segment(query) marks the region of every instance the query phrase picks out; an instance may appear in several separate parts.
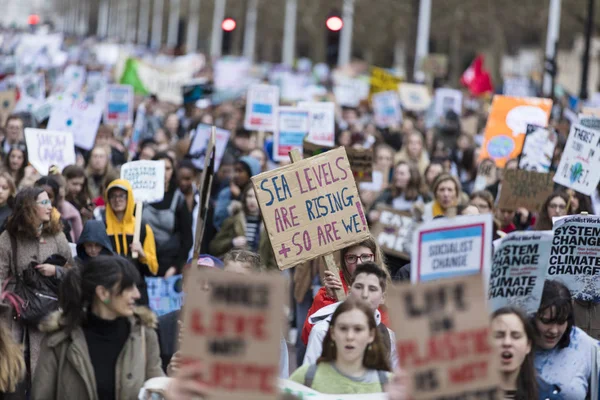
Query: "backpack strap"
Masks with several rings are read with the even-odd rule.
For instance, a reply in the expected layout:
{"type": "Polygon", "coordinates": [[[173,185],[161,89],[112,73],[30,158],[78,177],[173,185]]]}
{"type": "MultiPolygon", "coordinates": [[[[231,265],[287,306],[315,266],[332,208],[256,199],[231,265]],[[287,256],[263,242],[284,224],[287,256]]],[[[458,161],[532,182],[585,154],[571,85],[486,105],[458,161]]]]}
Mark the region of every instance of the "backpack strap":
{"type": "Polygon", "coordinates": [[[311,364],[307,370],[304,381],[304,386],[309,387],[307,388],[312,388],[312,386],[318,365],[319,364],[311,364]]]}
{"type": "Polygon", "coordinates": [[[378,370],[377,373],[378,373],[379,381],[381,385],[382,389],[383,392],[384,390],[384,385],[386,385],[389,381],[388,376],[386,371],[378,370]]]}

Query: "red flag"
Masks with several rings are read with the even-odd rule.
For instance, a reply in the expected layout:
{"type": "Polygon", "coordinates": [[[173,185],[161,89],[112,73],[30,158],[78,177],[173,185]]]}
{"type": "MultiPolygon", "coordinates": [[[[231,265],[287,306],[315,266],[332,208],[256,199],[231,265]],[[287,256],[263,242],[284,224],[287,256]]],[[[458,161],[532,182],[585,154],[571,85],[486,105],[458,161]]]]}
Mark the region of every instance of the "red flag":
{"type": "Polygon", "coordinates": [[[472,63],[463,74],[460,81],[462,85],[468,88],[472,95],[478,96],[488,92],[493,92],[493,85],[489,73],[483,66],[484,60],[483,55],[478,55],[472,63]]]}

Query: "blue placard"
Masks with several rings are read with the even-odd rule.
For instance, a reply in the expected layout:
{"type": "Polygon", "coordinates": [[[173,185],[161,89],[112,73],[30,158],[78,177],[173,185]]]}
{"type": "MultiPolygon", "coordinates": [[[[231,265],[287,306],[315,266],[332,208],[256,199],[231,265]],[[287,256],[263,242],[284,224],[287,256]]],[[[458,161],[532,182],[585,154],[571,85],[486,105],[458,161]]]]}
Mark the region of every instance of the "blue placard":
{"type": "Polygon", "coordinates": [[[150,307],[158,316],[180,309],[183,303],[183,299],[184,295],[182,286],[183,282],[183,275],[176,275],[169,278],[155,277],[145,277],[145,281],[146,281],[150,307]]]}

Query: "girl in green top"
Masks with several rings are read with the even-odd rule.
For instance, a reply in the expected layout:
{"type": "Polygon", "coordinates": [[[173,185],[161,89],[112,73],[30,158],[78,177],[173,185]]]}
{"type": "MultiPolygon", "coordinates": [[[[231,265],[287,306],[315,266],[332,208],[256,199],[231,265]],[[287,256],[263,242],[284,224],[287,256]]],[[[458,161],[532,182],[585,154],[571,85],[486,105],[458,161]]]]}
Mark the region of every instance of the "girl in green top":
{"type": "Polygon", "coordinates": [[[372,310],[369,305],[361,300],[353,298],[350,298],[340,305],[333,314],[328,333],[323,342],[323,351],[316,365],[305,365],[297,369],[289,379],[323,393],[332,394],[361,394],[382,392],[391,375],[388,359],[385,354],[382,340],[377,329],[372,310]]]}

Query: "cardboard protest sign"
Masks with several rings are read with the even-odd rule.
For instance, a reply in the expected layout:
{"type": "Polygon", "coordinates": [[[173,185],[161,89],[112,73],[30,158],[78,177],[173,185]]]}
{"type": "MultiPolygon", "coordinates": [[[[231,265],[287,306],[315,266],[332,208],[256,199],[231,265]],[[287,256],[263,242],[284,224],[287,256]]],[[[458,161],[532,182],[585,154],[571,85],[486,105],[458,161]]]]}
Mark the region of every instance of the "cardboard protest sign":
{"type": "Polygon", "coordinates": [[[352,167],[353,175],[356,182],[370,182],[373,180],[372,175],[373,170],[374,152],[373,148],[363,149],[359,149],[351,147],[347,147],[346,150],[347,156],[352,167]]]}
{"type": "Polygon", "coordinates": [[[435,91],[434,104],[434,112],[437,119],[444,117],[447,111],[454,111],[458,116],[462,116],[462,108],[463,96],[461,91],[459,90],[447,88],[439,88],[435,91]]]}
{"type": "Polygon", "coordinates": [[[493,227],[492,216],[488,215],[461,216],[450,219],[438,219],[423,223],[414,233],[411,256],[411,282],[416,283],[437,280],[444,278],[474,274],[482,274],[486,280],[489,275],[491,255],[492,231],[493,227]]]}
{"type": "Polygon", "coordinates": [[[481,160],[488,158],[494,159],[498,167],[503,168],[508,160],[517,157],[521,152],[528,124],[543,127],[547,126],[553,103],[551,99],[543,98],[521,98],[495,95],[493,99],[485,130],[485,136],[480,155],[481,160]]]}
{"type": "Polygon", "coordinates": [[[104,123],[117,125],[121,126],[122,125],[133,123],[134,94],[132,85],[108,85],[106,93],[106,102],[104,110],[104,123]]]}
{"type": "Polygon", "coordinates": [[[321,154],[333,149],[333,147],[331,146],[322,145],[316,144],[311,142],[305,138],[304,142],[303,143],[303,157],[306,158],[313,157],[313,156],[321,154]]]}
{"type": "Polygon", "coordinates": [[[278,117],[276,129],[274,134],[273,157],[275,161],[279,161],[288,160],[288,153],[294,149],[302,151],[303,147],[303,142],[309,131],[310,123],[310,113],[308,111],[293,107],[279,107],[278,112],[278,117]]]}
{"type": "Polygon", "coordinates": [[[7,118],[11,115],[16,105],[16,89],[13,89],[0,92],[0,126],[5,126],[7,118]]]}
{"type": "Polygon", "coordinates": [[[386,303],[390,311],[391,329],[396,333],[396,345],[399,363],[408,375],[413,389],[412,398],[420,400],[447,399],[473,399],[477,398],[496,399],[499,394],[498,388],[500,377],[490,340],[488,312],[481,275],[468,276],[414,285],[407,284],[391,286],[386,294],[386,303]]]}
{"type": "MultiPolygon", "coordinates": [[[[199,170],[203,170],[205,162],[205,156],[207,152],[208,144],[211,134],[212,126],[203,124],[199,124],[195,130],[191,133],[192,139],[188,153],[193,163],[199,170]]],[[[219,169],[221,161],[223,157],[230,138],[230,131],[216,127],[215,161],[215,170],[219,169]]]]}
{"type": "Polygon", "coordinates": [[[554,234],[548,262],[547,279],[556,279],[562,281],[569,289],[574,299],[596,302],[600,302],[600,287],[598,283],[600,276],[600,216],[586,215],[574,215],[555,221],[553,228],[554,234]]]}
{"type": "Polygon", "coordinates": [[[600,180],[600,152],[598,148],[598,144],[600,140],[600,132],[585,127],[579,124],[572,124],[571,129],[554,178],[554,182],[572,189],[583,194],[590,196],[595,190],[600,180]]]}
{"type": "Polygon", "coordinates": [[[528,124],[522,152],[519,158],[519,169],[541,172],[549,172],[554,156],[554,152],[558,139],[557,133],[553,130],[528,124]]]}
{"type": "Polygon", "coordinates": [[[398,126],[402,120],[402,112],[400,107],[400,103],[398,95],[396,91],[378,92],[372,96],[372,103],[374,114],[374,119],[377,126],[380,127],[385,128],[393,126],[398,126]]]}
{"type": "Polygon", "coordinates": [[[298,102],[298,108],[310,111],[310,122],[309,133],[307,138],[310,142],[321,145],[333,147],[335,142],[335,103],[331,102],[298,102]]]}
{"type": "Polygon", "coordinates": [[[266,131],[270,132],[274,131],[277,123],[277,111],[279,103],[279,88],[273,85],[255,84],[249,87],[246,100],[246,110],[244,124],[245,129],[249,130],[266,131]]]}
{"type": "Polygon", "coordinates": [[[281,335],[284,318],[283,312],[286,296],[286,286],[284,278],[278,274],[259,274],[241,275],[208,268],[204,269],[191,268],[186,276],[186,303],[183,309],[183,338],[180,351],[184,358],[184,363],[196,360],[201,362],[203,373],[197,377],[207,388],[207,398],[217,400],[238,400],[242,398],[250,400],[275,400],[278,396],[279,355],[281,335]]]}
{"type": "Polygon", "coordinates": [[[427,74],[436,77],[446,77],[448,73],[448,66],[449,62],[447,54],[436,53],[432,53],[423,58],[421,65],[421,70],[427,74]]]}
{"type": "Polygon", "coordinates": [[[184,295],[183,290],[183,275],[175,275],[168,278],[160,277],[144,277],[146,282],[149,299],[149,305],[153,312],[159,316],[181,309],[183,302],[184,295]]]}
{"type": "Polygon", "coordinates": [[[73,99],[69,96],[64,96],[60,95],[52,105],[51,112],[47,127],[51,130],[69,131],[73,133],[75,145],[85,150],[91,150],[95,144],[95,139],[102,115],[102,107],[82,100],[73,99]]]}
{"type": "Polygon", "coordinates": [[[28,158],[31,165],[42,175],[47,175],[50,167],[54,165],[61,171],[67,166],[75,163],[76,159],[74,146],[73,135],[71,132],[26,128],[24,133],[28,152],[28,158]]]}
{"type": "Polygon", "coordinates": [[[500,239],[499,244],[495,246],[492,265],[488,293],[491,312],[507,306],[517,306],[529,314],[537,311],[540,305],[546,274],[546,269],[553,237],[552,231],[515,231],[500,239]]]}
{"type": "Polygon", "coordinates": [[[476,115],[469,116],[460,118],[461,127],[461,131],[471,136],[478,135],[479,131],[479,117],[476,115]]]}
{"type": "Polygon", "coordinates": [[[400,101],[403,108],[410,111],[422,112],[428,109],[432,100],[428,90],[426,86],[421,84],[401,83],[399,86],[400,101]]]}
{"type": "Polygon", "coordinates": [[[376,208],[380,213],[379,221],[371,225],[370,230],[371,234],[380,246],[384,253],[403,258],[409,258],[409,240],[408,236],[412,231],[413,220],[410,213],[394,210],[392,207],[380,205],[376,208]]]}
{"type": "Polygon", "coordinates": [[[136,202],[155,202],[160,201],[164,198],[165,184],[165,164],[163,160],[155,161],[142,160],[125,163],[121,166],[121,179],[125,179],[129,181],[133,189],[134,197],[136,202]]]}
{"type": "Polygon", "coordinates": [[[352,175],[352,170],[344,148],[338,148],[322,154],[252,177],[254,187],[264,223],[268,233],[278,266],[282,270],[362,241],[369,237],[367,222],[352,175]]]}
{"type": "Polygon", "coordinates": [[[382,68],[376,67],[370,67],[370,94],[373,95],[373,94],[388,91],[398,91],[398,86],[402,80],[398,77],[394,75],[386,70],[382,68]]]}
{"type": "Polygon", "coordinates": [[[553,174],[522,170],[505,170],[504,172],[500,194],[498,202],[498,208],[505,210],[517,210],[520,206],[532,211],[539,211],[547,197],[551,195],[554,189],[553,174]]]}

